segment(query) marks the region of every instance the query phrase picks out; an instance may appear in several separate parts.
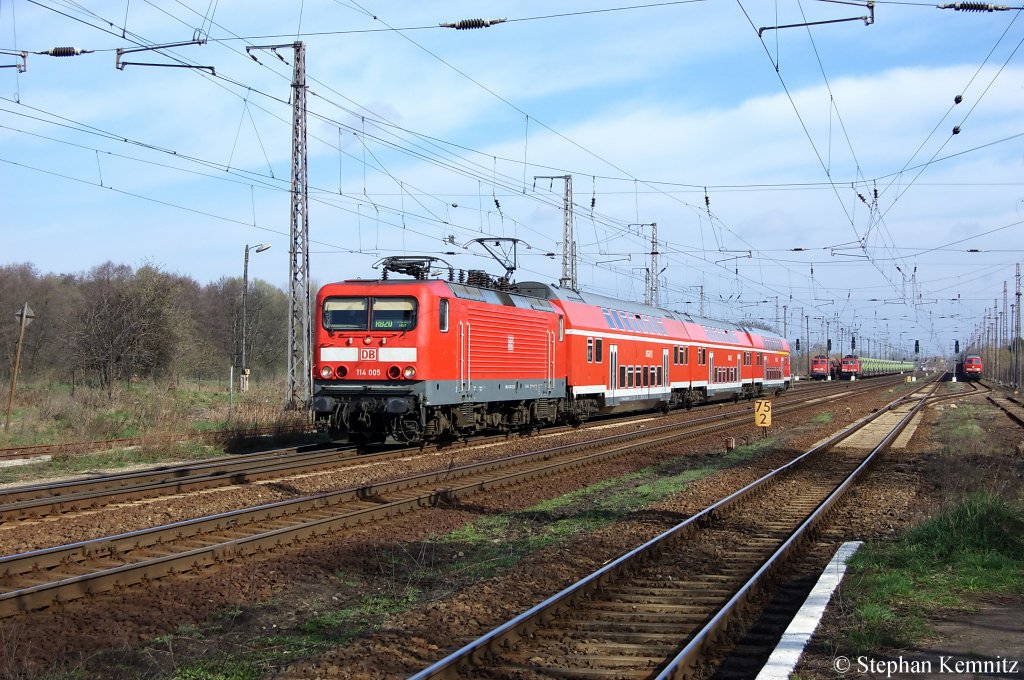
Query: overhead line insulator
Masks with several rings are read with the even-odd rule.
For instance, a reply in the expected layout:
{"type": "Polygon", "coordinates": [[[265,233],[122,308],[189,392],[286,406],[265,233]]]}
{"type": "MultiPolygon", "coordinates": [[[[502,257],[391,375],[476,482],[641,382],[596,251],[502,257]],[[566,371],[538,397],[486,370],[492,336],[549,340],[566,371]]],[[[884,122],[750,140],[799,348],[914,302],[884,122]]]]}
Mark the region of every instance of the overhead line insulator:
{"type": "Polygon", "coordinates": [[[1005,11],[1009,10],[1009,6],[977,2],[955,2],[937,5],[939,9],[952,9],[956,11],[973,12],[982,12],[1005,11]]]}
{"type": "Polygon", "coordinates": [[[458,30],[468,30],[486,28],[496,24],[506,22],[505,18],[497,19],[469,19],[461,20],[455,23],[443,23],[439,24],[440,27],[451,28],[458,30]]]}
{"type": "Polygon", "coordinates": [[[37,52],[35,54],[57,57],[68,57],[77,56],[84,54],[92,53],[94,50],[86,50],[81,48],[66,46],[61,47],[55,47],[45,51],[37,52]]]}

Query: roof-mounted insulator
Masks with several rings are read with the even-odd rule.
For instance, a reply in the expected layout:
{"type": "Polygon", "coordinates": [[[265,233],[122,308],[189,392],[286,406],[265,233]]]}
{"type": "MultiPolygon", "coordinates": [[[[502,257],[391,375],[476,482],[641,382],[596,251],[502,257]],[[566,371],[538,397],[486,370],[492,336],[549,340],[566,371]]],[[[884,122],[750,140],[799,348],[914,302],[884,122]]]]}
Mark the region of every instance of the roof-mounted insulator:
{"type": "Polygon", "coordinates": [[[94,52],[94,50],[87,50],[80,48],[66,46],[64,47],[55,47],[45,51],[38,52],[35,54],[45,55],[55,57],[68,57],[77,56],[94,52]]]}
{"type": "Polygon", "coordinates": [[[997,5],[988,3],[974,2],[957,2],[953,3],[947,3],[938,5],[938,9],[952,9],[956,11],[973,12],[982,12],[1007,11],[1010,7],[1003,5],[997,5]]]}
{"type": "Polygon", "coordinates": [[[505,18],[497,19],[473,19],[461,20],[455,23],[443,23],[439,24],[440,27],[453,28],[457,30],[466,30],[487,28],[497,24],[505,22],[505,18]]]}

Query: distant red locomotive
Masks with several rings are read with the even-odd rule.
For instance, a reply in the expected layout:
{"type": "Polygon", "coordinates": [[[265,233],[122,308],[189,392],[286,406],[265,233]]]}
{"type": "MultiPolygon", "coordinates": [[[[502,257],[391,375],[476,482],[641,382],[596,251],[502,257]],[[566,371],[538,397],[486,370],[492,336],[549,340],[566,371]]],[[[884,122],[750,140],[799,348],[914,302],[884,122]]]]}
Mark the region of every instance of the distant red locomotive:
{"type": "Polygon", "coordinates": [[[508,284],[474,271],[464,283],[427,278],[431,258],[386,258],[384,270],[413,274],[413,280],[354,280],[325,285],[318,294],[314,341],[314,411],[316,421],[336,439],[367,443],[432,441],[488,430],[522,430],[558,422],[580,422],[594,415],[647,409],[684,407],[714,399],[747,397],[787,389],[790,383],[789,344],[783,338],[740,326],[538,283],[508,284]]]}
{"type": "Polygon", "coordinates": [[[982,358],[977,355],[967,355],[962,362],[962,374],[964,379],[969,380],[981,380],[983,372],[983,365],[982,358]]]}
{"type": "Polygon", "coordinates": [[[823,355],[818,355],[813,357],[811,365],[811,378],[819,380],[824,380],[828,378],[830,374],[830,362],[828,357],[823,355]]]}
{"type": "Polygon", "coordinates": [[[861,364],[858,357],[851,354],[843,357],[839,363],[838,368],[838,377],[845,379],[855,379],[861,377],[861,364]]]}

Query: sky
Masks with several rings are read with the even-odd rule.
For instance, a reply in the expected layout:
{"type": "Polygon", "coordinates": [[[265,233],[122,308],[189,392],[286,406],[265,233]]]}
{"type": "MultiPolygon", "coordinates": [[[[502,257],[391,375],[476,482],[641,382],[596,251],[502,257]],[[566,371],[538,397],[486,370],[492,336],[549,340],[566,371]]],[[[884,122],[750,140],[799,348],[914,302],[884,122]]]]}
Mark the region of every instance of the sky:
{"type": "Polygon", "coordinates": [[[205,283],[242,274],[245,245],[271,244],[269,251],[250,253],[249,276],[288,287],[294,42],[302,41],[306,59],[310,274],[314,284],[377,275],[376,262],[391,255],[432,255],[460,269],[504,270],[474,239],[518,238],[516,280],[558,282],[562,276],[563,180],[546,177],[571,175],[578,288],[637,302],[645,299],[653,223],[657,225],[659,304],[668,309],[775,326],[789,338],[818,343],[827,333],[844,352],[855,335],[861,354],[900,353],[949,354],[958,339],[965,348],[992,313],[1002,313],[1004,282],[1014,304],[1015,268],[1024,257],[1024,24],[1020,10],[968,13],[915,2],[840,3],[811,0],[696,0],[676,2],[393,2],[365,0],[0,0],[0,66],[0,84],[0,265],[29,262],[45,273],[81,273],[107,261],[138,266],[151,264],[205,283]],[[507,19],[476,31],[438,27],[464,19],[507,19]],[[76,47],[84,53],[66,58],[39,54],[55,47],[76,47]],[[194,41],[203,43],[118,53],[194,41]]]}

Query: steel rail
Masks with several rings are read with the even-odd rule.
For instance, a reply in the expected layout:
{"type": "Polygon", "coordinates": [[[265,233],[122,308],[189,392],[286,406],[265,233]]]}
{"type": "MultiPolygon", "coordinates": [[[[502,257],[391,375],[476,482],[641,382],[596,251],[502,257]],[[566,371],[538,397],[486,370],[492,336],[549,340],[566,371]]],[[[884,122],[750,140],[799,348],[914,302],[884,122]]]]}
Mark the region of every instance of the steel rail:
{"type": "MultiPolygon", "coordinates": [[[[765,582],[781,569],[785,563],[810,535],[811,531],[820,523],[825,515],[859,479],[881,453],[885,451],[929,401],[929,397],[921,397],[918,402],[846,478],[818,506],[713,617],[667,665],[657,676],[656,680],[674,680],[687,677],[697,669],[708,645],[724,634],[726,626],[733,616],[765,582]]],[[[938,383],[932,383],[933,393],[938,383]]]]}
{"type": "MultiPolygon", "coordinates": [[[[57,547],[41,549],[0,559],[0,577],[15,583],[31,582],[0,593],[0,617],[47,606],[54,601],[63,601],[231,559],[352,526],[541,476],[554,474],[616,456],[733,426],[749,417],[746,411],[727,418],[717,414],[682,424],[666,425],[494,460],[334,492],[285,501],[57,547]],[[258,522],[285,524],[250,533],[244,525],[258,522]],[[173,540],[187,544],[184,551],[161,555],[161,551],[174,550],[173,540]],[[134,550],[143,560],[128,564],[120,563],[134,550]],[[100,560],[101,569],[82,563],[88,560],[100,560]],[[343,503],[352,505],[342,513],[332,507],[343,503]],[[300,519],[301,513],[320,513],[312,519],[300,519]],[[611,448],[595,453],[588,450],[603,446],[611,448]],[[52,579],[43,572],[56,571],[52,579]],[[552,461],[561,456],[567,460],[552,461]]],[[[790,404],[776,411],[787,412],[805,407],[799,404],[790,404]]]]}
{"type": "MultiPolygon", "coordinates": [[[[106,474],[88,478],[45,484],[20,486],[0,491],[0,520],[20,520],[95,508],[117,501],[132,501],[195,490],[206,489],[281,477],[323,467],[372,462],[410,455],[410,447],[367,453],[360,456],[333,457],[336,453],[348,451],[348,447],[339,446],[332,449],[299,452],[300,447],[291,447],[241,456],[221,457],[181,465],[165,466],[123,473],[106,474]]],[[[505,434],[472,440],[474,445],[507,438],[505,434]]],[[[857,387],[847,392],[868,391],[874,386],[857,387]]],[[[564,427],[545,431],[551,435],[571,428],[564,427]]],[[[804,400],[811,398],[811,394],[801,393],[797,398],[804,400]]],[[[822,389],[823,394],[834,395],[835,389],[822,389]]],[[[606,422],[602,420],[594,422],[595,427],[606,422]]]]}
{"type": "Polygon", "coordinates": [[[715,520],[723,511],[761,491],[788,471],[835,445],[905,401],[908,397],[900,397],[884,408],[859,420],[786,464],[768,473],[618,558],[486,634],[469,643],[413,676],[409,680],[425,680],[429,678],[455,678],[468,671],[469,667],[481,665],[487,658],[496,656],[525,637],[532,635],[542,626],[604,586],[663,548],[666,544],[715,520]]]}

